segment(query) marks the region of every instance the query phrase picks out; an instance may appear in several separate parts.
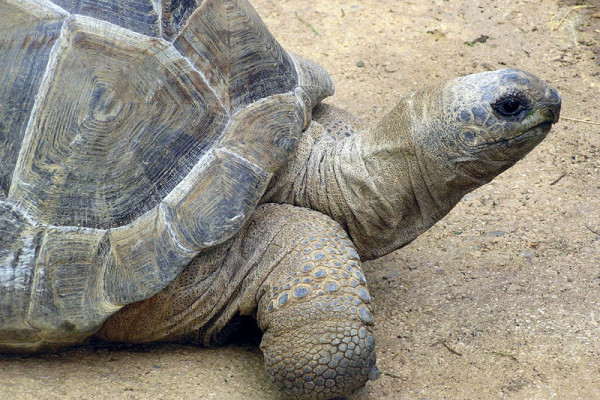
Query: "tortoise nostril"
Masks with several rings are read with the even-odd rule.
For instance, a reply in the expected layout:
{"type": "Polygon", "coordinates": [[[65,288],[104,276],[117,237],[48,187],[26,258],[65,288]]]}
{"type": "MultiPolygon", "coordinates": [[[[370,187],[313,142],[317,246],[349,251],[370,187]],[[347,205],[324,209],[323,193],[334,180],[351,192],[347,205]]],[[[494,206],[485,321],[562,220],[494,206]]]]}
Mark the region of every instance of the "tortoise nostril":
{"type": "Polygon", "coordinates": [[[560,105],[562,100],[560,95],[557,90],[551,87],[549,87],[546,91],[545,96],[547,100],[548,103],[552,105],[558,105],[558,106],[560,110],[560,105]]]}
{"type": "Polygon", "coordinates": [[[548,109],[552,117],[554,123],[558,122],[560,114],[561,108],[561,104],[562,100],[560,95],[558,91],[552,87],[548,87],[545,91],[545,97],[544,102],[548,109]]]}

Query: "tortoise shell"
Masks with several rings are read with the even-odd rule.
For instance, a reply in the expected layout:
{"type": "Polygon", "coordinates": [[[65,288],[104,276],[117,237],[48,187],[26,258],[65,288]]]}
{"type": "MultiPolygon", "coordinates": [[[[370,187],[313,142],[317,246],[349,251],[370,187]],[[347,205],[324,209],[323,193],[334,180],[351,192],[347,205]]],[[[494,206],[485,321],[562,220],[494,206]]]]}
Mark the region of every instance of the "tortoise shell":
{"type": "Polygon", "coordinates": [[[272,175],[287,161],[310,118],[311,109],[334,90],[327,74],[315,64],[286,52],[274,39],[247,0],[0,0],[0,311],[0,338],[11,337],[11,342],[0,339],[0,347],[36,348],[48,343],[77,341],[93,332],[106,317],[128,303],[145,299],[163,289],[201,251],[224,241],[236,233],[256,207],[272,175]]]}

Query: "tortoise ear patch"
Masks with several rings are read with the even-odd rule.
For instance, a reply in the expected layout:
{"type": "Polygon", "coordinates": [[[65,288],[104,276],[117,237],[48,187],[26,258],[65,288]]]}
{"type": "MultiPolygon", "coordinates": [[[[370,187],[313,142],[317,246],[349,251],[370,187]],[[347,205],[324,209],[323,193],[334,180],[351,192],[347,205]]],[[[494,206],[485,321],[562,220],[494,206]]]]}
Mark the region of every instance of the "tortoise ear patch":
{"type": "Polygon", "coordinates": [[[105,229],[125,225],[157,205],[187,174],[217,139],[225,126],[227,117],[213,93],[199,74],[167,42],[134,33],[107,23],[89,21],[88,17],[75,16],[67,24],[64,34],[56,46],[27,131],[9,194],[11,199],[20,202],[43,223],[105,229]]]}

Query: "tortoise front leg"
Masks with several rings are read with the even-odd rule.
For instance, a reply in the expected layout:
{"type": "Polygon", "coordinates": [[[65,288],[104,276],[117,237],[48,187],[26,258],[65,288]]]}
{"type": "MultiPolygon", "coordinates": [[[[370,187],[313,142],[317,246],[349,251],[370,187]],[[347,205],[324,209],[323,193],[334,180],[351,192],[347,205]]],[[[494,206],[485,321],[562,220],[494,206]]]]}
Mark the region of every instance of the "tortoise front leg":
{"type": "Polygon", "coordinates": [[[100,338],[129,342],[173,340],[210,344],[219,343],[234,315],[255,315],[264,334],[261,345],[268,374],[273,382],[288,398],[305,400],[328,399],[349,393],[377,376],[370,300],[358,255],[347,235],[335,221],[315,211],[288,205],[266,204],[259,207],[235,238],[200,255],[164,290],[148,300],[128,305],[108,320],[97,334],[100,338]]]}
{"type": "Polygon", "coordinates": [[[375,379],[378,374],[375,364],[374,342],[369,294],[358,256],[353,244],[338,224],[322,214],[302,208],[295,208],[286,219],[286,232],[281,239],[294,235],[296,240],[275,241],[270,246],[271,251],[280,253],[280,259],[259,289],[257,320],[264,333],[261,345],[267,370],[274,384],[292,399],[327,399],[350,393],[370,379],[375,379]]]}

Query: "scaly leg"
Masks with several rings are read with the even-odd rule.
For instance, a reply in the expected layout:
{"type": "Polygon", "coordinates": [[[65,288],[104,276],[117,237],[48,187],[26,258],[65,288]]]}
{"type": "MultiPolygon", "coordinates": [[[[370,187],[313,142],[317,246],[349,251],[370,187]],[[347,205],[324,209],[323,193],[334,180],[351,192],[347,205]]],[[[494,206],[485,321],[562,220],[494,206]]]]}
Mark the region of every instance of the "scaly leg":
{"type": "Polygon", "coordinates": [[[284,243],[272,243],[273,251],[279,251],[281,258],[259,290],[262,294],[258,304],[257,319],[264,334],[261,345],[267,370],[274,384],[292,398],[303,399],[327,399],[350,392],[377,376],[377,370],[375,366],[374,339],[371,329],[372,321],[369,296],[365,279],[360,268],[360,261],[352,243],[339,225],[324,215],[303,208],[294,208],[286,224],[287,233],[283,235],[284,243]],[[294,241],[286,240],[290,233],[297,237],[294,241]]]}

